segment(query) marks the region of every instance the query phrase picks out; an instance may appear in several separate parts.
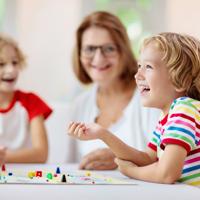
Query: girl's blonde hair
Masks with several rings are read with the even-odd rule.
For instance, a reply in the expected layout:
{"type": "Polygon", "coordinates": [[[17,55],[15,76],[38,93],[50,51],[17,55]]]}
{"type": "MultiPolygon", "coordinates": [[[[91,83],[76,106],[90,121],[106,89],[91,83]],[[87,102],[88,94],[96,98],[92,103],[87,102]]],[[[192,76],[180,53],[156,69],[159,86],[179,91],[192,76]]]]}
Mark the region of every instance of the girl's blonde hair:
{"type": "Polygon", "coordinates": [[[184,91],[186,96],[199,100],[200,100],[200,41],[192,36],[174,33],[167,32],[165,33],[161,33],[157,35],[150,37],[145,40],[143,44],[143,48],[152,42],[155,42],[159,49],[164,53],[163,60],[166,64],[169,72],[170,79],[175,87],[184,91]]]}
{"type": "Polygon", "coordinates": [[[23,53],[16,42],[11,38],[2,34],[0,34],[0,55],[2,50],[5,46],[9,46],[13,47],[16,52],[17,56],[19,60],[17,61],[19,61],[19,65],[21,68],[25,67],[26,61],[25,62],[25,57],[23,53]]]}
{"type": "Polygon", "coordinates": [[[110,35],[116,44],[118,48],[121,57],[120,62],[120,63],[124,68],[120,78],[123,81],[130,83],[130,81],[134,81],[134,75],[136,74],[137,70],[137,62],[133,54],[128,36],[125,28],[121,22],[118,17],[110,13],[102,11],[96,11],[85,17],[81,24],[79,26],[76,32],[76,43],[73,56],[73,69],[76,75],[80,82],[84,84],[88,84],[92,83],[92,80],[84,69],[80,60],[81,52],[82,37],[84,32],[89,28],[92,27],[100,27],[106,29],[110,34],[110,35]]]}

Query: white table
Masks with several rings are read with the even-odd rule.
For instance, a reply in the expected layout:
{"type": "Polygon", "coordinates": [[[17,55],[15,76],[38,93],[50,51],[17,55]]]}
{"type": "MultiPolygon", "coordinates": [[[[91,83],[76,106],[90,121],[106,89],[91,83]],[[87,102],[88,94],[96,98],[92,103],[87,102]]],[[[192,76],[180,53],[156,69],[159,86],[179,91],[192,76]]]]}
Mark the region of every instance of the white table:
{"type": "MultiPolygon", "coordinates": [[[[200,188],[193,187],[191,186],[180,184],[169,185],[165,184],[158,184],[150,183],[136,180],[132,180],[137,184],[135,185],[57,185],[17,184],[0,184],[0,200],[41,200],[39,199],[49,200],[108,200],[106,199],[113,200],[154,200],[198,200],[200,197],[200,188]]],[[[43,165],[13,164],[7,164],[7,171],[18,168],[22,170],[24,169],[37,170],[46,169],[44,170],[52,169],[56,169],[56,165],[49,165],[45,164],[43,165]]],[[[116,170],[114,171],[99,171],[99,173],[111,176],[118,178],[125,178],[116,170]]],[[[68,171],[77,169],[77,165],[71,165],[68,164],[64,165],[60,165],[61,169],[70,170],[68,171]]]]}

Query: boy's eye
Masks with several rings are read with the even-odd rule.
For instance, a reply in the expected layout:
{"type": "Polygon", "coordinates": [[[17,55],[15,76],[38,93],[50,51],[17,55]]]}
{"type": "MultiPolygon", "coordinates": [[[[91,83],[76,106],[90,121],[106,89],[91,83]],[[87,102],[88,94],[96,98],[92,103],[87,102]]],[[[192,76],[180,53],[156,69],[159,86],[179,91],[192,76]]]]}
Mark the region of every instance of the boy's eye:
{"type": "Polygon", "coordinates": [[[141,68],[141,64],[138,64],[138,69],[140,69],[141,68]]]}
{"type": "Polygon", "coordinates": [[[148,69],[152,69],[153,67],[150,65],[146,65],[147,70],[148,69]]]}

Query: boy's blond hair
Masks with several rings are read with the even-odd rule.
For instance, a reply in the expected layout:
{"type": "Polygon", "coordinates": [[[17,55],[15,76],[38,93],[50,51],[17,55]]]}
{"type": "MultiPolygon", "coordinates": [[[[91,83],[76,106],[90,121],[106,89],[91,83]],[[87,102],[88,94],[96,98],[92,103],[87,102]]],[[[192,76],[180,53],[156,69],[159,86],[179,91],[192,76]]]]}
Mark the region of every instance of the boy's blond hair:
{"type": "Polygon", "coordinates": [[[146,46],[152,42],[156,42],[159,49],[164,52],[163,60],[166,64],[169,71],[169,75],[173,85],[178,89],[183,90],[186,96],[199,100],[200,100],[200,41],[192,36],[174,33],[167,32],[165,33],[161,33],[157,35],[147,38],[144,42],[142,48],[146,46]]]}
{"type": "Polygon", "coordinates": [[[19,60],[17,61],[19,61],[19,65],[21,68],[25,67],[26,62],[25,61],[25,57],[23,53],[16,42],[11,38],[2,34],[0,34],[0,56],[1,54],[2,49],[6,46],[10,46],[14,48],[16,52],[17,56],[19,60]]]}

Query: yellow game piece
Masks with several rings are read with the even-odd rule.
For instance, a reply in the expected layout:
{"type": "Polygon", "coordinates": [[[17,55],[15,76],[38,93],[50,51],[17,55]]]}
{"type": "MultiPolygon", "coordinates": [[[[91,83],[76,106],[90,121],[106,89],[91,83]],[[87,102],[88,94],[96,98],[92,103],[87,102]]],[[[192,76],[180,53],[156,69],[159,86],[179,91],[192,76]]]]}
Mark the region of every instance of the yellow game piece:
{"type": "Polygon", "coordinates": [[[91,172],[87,171],[85,173],[86,176],[91,176],[91,172]]]}
{"type": "Polygon", "coordinates": [[[35,172],[31,171],[29,172],[28,173],[28,177],[31,178],[35,177],[35,172]]]}

